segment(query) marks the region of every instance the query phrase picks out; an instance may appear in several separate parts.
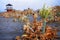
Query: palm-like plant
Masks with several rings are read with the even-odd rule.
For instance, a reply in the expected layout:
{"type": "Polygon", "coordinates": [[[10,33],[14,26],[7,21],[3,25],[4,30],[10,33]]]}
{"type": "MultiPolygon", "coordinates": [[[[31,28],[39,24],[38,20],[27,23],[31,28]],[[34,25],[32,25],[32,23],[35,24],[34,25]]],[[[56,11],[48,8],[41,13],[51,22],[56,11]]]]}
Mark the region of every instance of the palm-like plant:
{"type": "Polygon", "coordinates": [[[52,17],[51,10],[52,9],[48,8],[46,10],[45,6],[45,4],[42,9],[41,9],[39,13],[40,13],[40,17],[43,19],[43,30],[42,28],[43,31],[41,32],[45,33],[46,25],[46,19],[49,19],[47,18],[52,17]]]}

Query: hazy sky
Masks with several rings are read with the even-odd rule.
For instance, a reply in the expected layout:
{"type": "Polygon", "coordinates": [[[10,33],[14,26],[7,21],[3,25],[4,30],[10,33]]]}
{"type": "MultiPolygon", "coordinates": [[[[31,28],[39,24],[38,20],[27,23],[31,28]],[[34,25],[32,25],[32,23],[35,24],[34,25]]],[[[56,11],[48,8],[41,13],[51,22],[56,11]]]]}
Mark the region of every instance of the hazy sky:
{"type": "Polygon", "coordinates": [[[21,10],[29,8],[33,9],[37,10],[35,9],[39,9],[43,6],[44,2],[47,6],[51,7],[50,6],[60,5],[60,0],[0,0],[0,12],[5,10],[6,8],[6,6],[5,5],[9,3],[13,5],[13,8],[17,10],[21,10]]]}

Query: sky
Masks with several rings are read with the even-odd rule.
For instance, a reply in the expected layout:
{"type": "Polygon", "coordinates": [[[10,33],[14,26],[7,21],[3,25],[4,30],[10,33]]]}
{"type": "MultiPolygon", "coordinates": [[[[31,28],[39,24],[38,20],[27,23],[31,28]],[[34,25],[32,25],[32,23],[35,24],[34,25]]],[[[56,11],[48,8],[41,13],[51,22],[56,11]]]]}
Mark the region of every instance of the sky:
{"type": "Polygon", "coordinates": [[[60,0],[0,0],[0,12],[1,12],[5,11],[6,7],[5,5],[10,3],[11,4],[13,5],[13,9],[19,10],[23,10],[29,8],[34,9],[32,10],[36,10],[42,8],[44,4],[49,7],[53,6],[60,5],[60,0]]]}

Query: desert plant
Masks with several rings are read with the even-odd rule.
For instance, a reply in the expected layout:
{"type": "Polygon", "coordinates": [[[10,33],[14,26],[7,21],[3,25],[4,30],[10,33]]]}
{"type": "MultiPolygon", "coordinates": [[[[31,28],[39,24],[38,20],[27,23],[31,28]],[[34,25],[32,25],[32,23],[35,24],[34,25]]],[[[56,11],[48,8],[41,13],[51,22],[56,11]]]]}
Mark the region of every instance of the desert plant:
{"type": "Polygon", "coordinates": [[[43,7],[40,11],[39,13],[41,18],[42,18],[43,21],[43,29],[42,30],[43,30],[42,33],[45,33],[45,29],[46,29],[46,19],[48,19],[49,18],[50,19],[52,17],[51,8],[45,8],[45,4],[43,7]],[[50,18],[49,17],[50,17],[50,18]]]}

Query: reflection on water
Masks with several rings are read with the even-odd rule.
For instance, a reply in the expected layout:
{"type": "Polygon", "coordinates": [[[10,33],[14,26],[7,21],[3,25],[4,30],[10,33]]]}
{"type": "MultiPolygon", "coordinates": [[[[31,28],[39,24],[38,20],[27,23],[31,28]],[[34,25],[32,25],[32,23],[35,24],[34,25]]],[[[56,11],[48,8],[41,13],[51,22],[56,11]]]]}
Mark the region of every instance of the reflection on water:
{"type": "MultiPolygon", "coordinates": [[[[20,36],[23,34],[23,29],[22,31],[23,25],[23,23],[21,22],[13,22],[13,18],[6,18],[0,17],[0,40],[11,40],[15,38],[15,36],[21,35],[20,36]]],[[[28,17],[30,18],[30,22],[31,21],[34,19],[32,17],[28,17]]],[[[37,19],[40,20],[40,18],[37,19]]],[[[55,25],[55,24],[54,23],[54,25],[55,25]]],[[[58,32],[58,34],[59,34],[59,33],[58,32]]]]}

